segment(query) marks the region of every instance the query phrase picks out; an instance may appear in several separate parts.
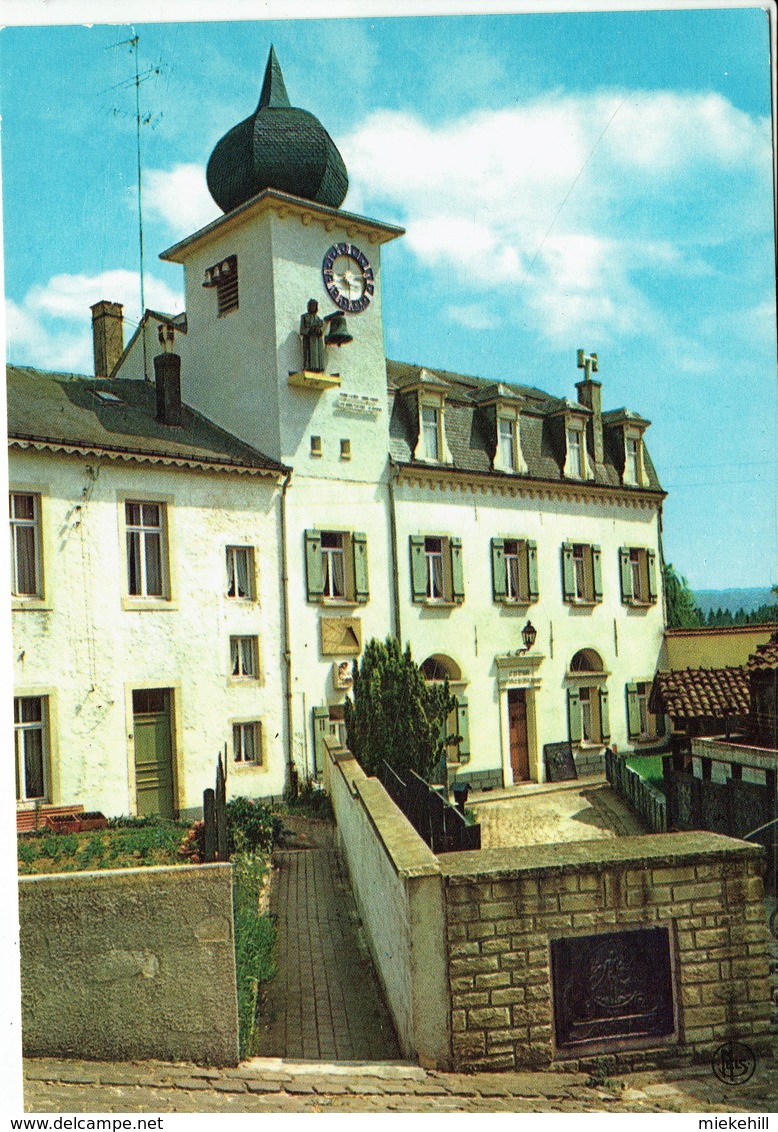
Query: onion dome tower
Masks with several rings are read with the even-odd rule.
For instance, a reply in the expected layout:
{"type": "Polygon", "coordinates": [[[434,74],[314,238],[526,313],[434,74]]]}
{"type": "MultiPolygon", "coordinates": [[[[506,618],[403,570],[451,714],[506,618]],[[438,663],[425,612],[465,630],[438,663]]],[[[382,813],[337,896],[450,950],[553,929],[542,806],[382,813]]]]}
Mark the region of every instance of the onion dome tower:
{"type": "Polygon", "coordinates": [[[334,208],[340,207],[348,189],[348,176],[341,156],[330,136],[316,117],[307,111],[290,105],[279,63],[271,46],[258,107],[254,114],[231,129],[216,145],[207,165],[207,185],[212,196],[223,212],[228,212],[269,188],[334,208]]]}

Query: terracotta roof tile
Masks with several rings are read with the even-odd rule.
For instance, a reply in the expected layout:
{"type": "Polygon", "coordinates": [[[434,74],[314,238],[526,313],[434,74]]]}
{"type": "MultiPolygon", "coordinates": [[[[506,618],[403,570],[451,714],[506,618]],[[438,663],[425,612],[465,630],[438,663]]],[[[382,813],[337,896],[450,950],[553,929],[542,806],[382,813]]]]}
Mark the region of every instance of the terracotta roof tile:
{"type": "Polygon", "coordinates": [[[747,669],[751,671],[759,669],[764,670],[773,670],[778,668],[778,632],[774,632],[767,642],[758,646],[749,658],[746,665],[747,669]]]}
{"type": "Polygon", "coordinates": [[[692,669],[656,674],[651,696],[651,710],[662,710],[673,719],[720,718],[748,715],[750,708],[750,701],[748,676],[744,667],[730,667],[722,669],[692,669]]]}

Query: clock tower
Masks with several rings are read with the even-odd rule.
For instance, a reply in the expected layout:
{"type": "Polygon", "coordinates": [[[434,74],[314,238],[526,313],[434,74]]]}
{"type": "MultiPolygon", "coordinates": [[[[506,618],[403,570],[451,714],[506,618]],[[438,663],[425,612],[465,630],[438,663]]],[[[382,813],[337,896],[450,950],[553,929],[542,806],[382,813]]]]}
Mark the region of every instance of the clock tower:
{"type": "Polygon", "coordinates": [[[208,187],[225,215],[163,253],[161,258],[184,265],[188,331],[181,342],[183,398],[218,424],[271,457],[295,467],[295,475],[323,479],[378,481],[385,471],[388,447],[386,374],[381,299],[381,246],[403,234],[403,229],[349,213],[340,207],[349,188],[345,165],[329,134],[311,113],[290,105],[280,67],[271,47],[259,103],[253,114],[231,129],[215,147],[207,167],[208,187]]]}

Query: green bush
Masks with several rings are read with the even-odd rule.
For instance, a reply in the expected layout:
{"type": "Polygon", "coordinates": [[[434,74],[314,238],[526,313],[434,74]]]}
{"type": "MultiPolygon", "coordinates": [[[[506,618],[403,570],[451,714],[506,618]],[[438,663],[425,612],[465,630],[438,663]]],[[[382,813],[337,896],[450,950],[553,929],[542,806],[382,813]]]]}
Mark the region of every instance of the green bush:
{"type": "Polygon", "coordinates": [[[28,864],[33,863],[38,857],[38,847],[35,841],[19,838],[17,845],[17,856],[19,861],[28,864]]]}
{"type": "Polygon", "coordinates": [[[333,821],[334,815],[331,800],[323,789],[309,780],[298,792],[295,796],[288,796],[284,803],[284,811],[291,814],[298,814],[320,820],[333,821]]]}
{"type": "Polygon", "coordinates": [[[266,853],[270,852],[274,842],[280,835],[283,824],[280,818],[274,814],[269,806],[259,801],[244,797],[239,797],[228,802],[226,806],[228,852],[230,857],[237,853],[253,853],[259,849],[266,853]]]}
{"type": "Polygon", "coordinates": [[[268,865],[260,854],[238,853],[233,858],[233,896],[237,990],[239,1025],[239,1049],[241,1058],[253,1055],[256,1030],[258,999],[260,986],[274,977],[276,972],[273,952],[276,938],[275,917],[259,914],[258,903],[268,865]]]}

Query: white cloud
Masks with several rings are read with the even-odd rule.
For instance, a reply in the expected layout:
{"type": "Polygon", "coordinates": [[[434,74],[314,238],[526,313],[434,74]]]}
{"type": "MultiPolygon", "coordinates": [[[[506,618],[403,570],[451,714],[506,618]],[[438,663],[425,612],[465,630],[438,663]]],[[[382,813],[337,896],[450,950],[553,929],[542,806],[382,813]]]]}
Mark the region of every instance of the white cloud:
{"type": "MultiPolygon", "coordinates": [[[[125,343],[129,338],[140,317],[139,279],[136,273],[124,270],[114,270],[91,276],[76,274],[62,274],[52,277],[45,286],[33,285],[20,304],[6,300],[6,335],[8,361],[68,372],[91,373],[93,368],[90,306],[102,299],[123,303],[125,316],[125,343]]],[[[183,309],[183,298],[163,282],[151,276],[145,276],[145,299],[147,307],[176,314],[183,309]]]]}
{"type": "Polygon", "coordinates": [[[144,203],[148,215],[162,221],[169,229],[173,237],[182,237],[200,229],[220,216],[221,212],[208,191],[204,168],[198,164],[178,164],[172,170],[150,169],[144,175],[144,203]]]}
{"type": "Polygon", "coordinates": [[[497,318],[494,311],[476,303],[471,304],[451,305],[445,308],[444,313],[445,317],[467,329],[479,331],[493,329],[501,325],[502,320],[497,318]]]}
{"type": "Polygon", "coordinates": [[[420,260],[446,272],[454,291],[489,290],[491,299],[525,307],[537,331],[556,339],[587,331],[602,342],[615,335],[648,333],[662,321],[655,307],[674,289],[689,294],[688,277],[715,276],[719,270],[716,251],[746,236],[768,237],[770,220],[770,124],[739,111],[717,94],[600,91],[581,95],[557,93],[511,108],[473,114],[434,127],[407,113],[377,112],[339,142],[354,188],[347,207],[366,207],[371,214],[395,215],[407,229],[406,246],[420,260]]]}

